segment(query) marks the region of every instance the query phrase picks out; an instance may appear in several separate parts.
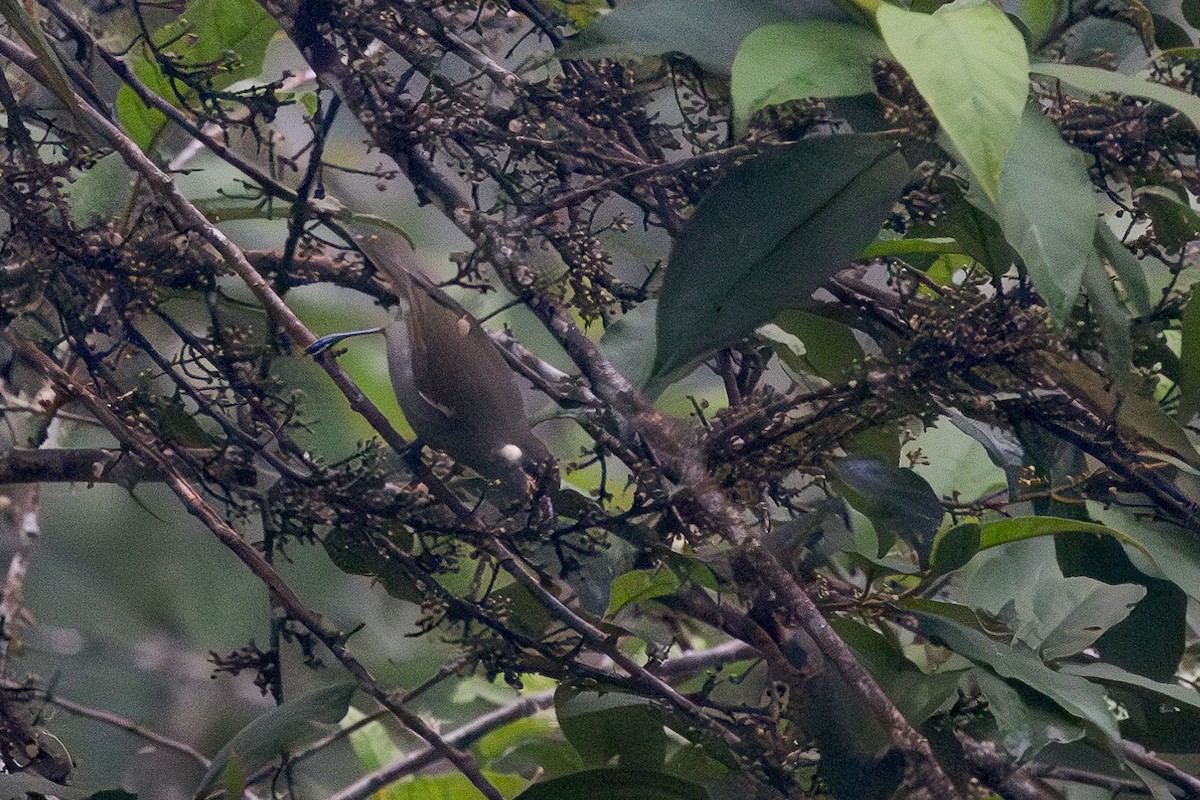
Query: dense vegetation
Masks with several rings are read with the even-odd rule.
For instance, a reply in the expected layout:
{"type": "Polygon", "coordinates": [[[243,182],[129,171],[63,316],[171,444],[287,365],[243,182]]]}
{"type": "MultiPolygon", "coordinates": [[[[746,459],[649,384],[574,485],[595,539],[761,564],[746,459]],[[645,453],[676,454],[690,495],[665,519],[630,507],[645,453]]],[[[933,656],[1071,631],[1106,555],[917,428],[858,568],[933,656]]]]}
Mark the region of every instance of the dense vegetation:
{"type": "MultiPolygon", "coordinates": [[[[191,758],[194,795],[380,798],[1002,798],[1200,797],[1196,600],[1200,598],[1200,303],[1194,292],[1200,187],[1200,5],[1136,0],[914,1],[911,8],[873,0],[508,0],[193,0],[189,2],[4,0],[0,289],[1,480],[12,556],[1,598],[0,788],[5,796],[126,797],[70,755],[112,725],[191,758]],[[247,679],[277,703],[208,758],[166,717],[74,708],[21,662],[41,611],[21,601],[45,506],[33,483],[117,484],[136,498],[157,484],[239,560],[209,569],[252,573],[267,598],[239,612],[260,630],[255,642],[202,641],[222,688],[247,679]],[[362,300],[394,306],[409,276],[441,305],[481,318],[521,384],[553,459],[514,496],[447,454],[412,445],[383,370],[354,342],[315,351],[316,334],[365,325],[362,300]],[[407,630],[426,657],[402,675],[371,642],[383,615],[334,613],[288,576],[292,561],[316,558],[417,609],[407,630]],[[83,741],[56,738],[55,705],[94,720],[83,741]]],[[[143,780],[142,796],[179,796],[143,780]]]]}

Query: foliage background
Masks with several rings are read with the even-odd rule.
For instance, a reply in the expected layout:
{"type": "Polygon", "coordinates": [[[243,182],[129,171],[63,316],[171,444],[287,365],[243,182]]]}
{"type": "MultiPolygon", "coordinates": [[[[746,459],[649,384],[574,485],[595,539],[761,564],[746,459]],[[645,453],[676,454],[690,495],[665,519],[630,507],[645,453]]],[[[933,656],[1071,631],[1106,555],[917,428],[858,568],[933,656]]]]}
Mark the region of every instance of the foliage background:
{"type": "MultiPolygon", "coordinates": [[[[580,202],[575,213],[649,220],[578,235],[578,218],[540,222],[574,259],[531,241],[515,262],[498,257],[406,187],[393,162],[361,144],[390,130],[375,117],[366,129],[343,110],[321,143],[326,164],[309,213],[375,230],[398,229],[415,243],[413,262],[439,280],[507,284],[497,295],[450,289],[478,317],[507,305],[521,267],[536,274],[526,304],[491,320],[559,369],[577,367],[536,318],[546,296],[563,301],[628,375],[654,379],[658,408],[679,419],[717,421],[705,445],[725,500],[705,481],[678,480],[699,498],[677,500],[678,523],[654,517],[653,479],[623,500],[652,507],[637,536],[657,535],[713,572],[700,577],[662,548],[632,561],[602,550],[582,560],[606,573],[559,566],[562,581],[630,600],[600,622],[623,625],[628,647],[712,646],[723,637],[694,621],[696,590],[718,580],[740,620],[777,645],[783,659],[688,689],[762,751],[768,777],[716,768],[720,749],[690,748],[663,733],[662,706],[610,692],[581,727],[561,694],[557,716],[570,745],[547,718],[520,721],[474,755],[506,797],[523,790],[539,765],[566,782],[583,761],[617,767],[594,782],[550,784],[560,796],[596,796],[623,774],[651,798],[687,796],[689,776],[711,796],[789,785],[793,795],[947,792],[930,763],[943,762],[961,791],[969,774],[1002,797],[1184,795],[1194,790],[1195,635],[1197,463],[1190,413],[1200,406],[1200,304],[1192,301],[1196,171],[1195,8],[1130,2],[1006,7],[958,2],[931,18],[929,7],[633,0],[606,14],[606,4],[396,4],[395,50],[416,65],[424,47],[457,49],[458,61],[434,52],[434,91],[452,131],[430,134],[404,117],[397,130],[472,174],[487,235],[575,185],[539,177],[554,156],[518,139],[551,108],[534,87],[496,135],[478,131],[472,105],[504,94],[463,80],[486,61],[470,61],[476,43],[535,86],[562,90],[548,36],[568,35],[555,57],[595,65],[616,106],[598,106],[596,127],[631,125],[653,168],[645,185],[627,175],[601,203],[580,202]],[[882,731],[884,749],[863,756],[823,722],[861,731],[871,715],[802,667],[820,655],[796,642],[810,625],[783,590],[805,584],[858,658],[937,747],[905,750],[909,771],[882,788],[838,784],[836,773],[886,774],[900,727],[882,731]],[[768,439],[760,462],[742,457],[723,429],[769,431],[781,392],[816,421],[863,415],[820,440],[768,439]],[[776,517],[766,551],[693,534],[731,510],[776,517]],[[797,197],[833,221],[801,225],[756,261],[745,238],[797,197]],[[874,112],[910,148],[906,165],[877,139],[845,134],[874,112]],[[1030,51],[1063,86],[1034,85],[1054,124],[1026,111],[1030,51]],[[819,323],[788,310],[822,285],[842,304],[819,323]],[[492,147],[529,157],[510,161],[517,202],[496,189],[492,147]],[[997,763],[953,746],[953,727],[1000,747],[997,763]],[[783,584],[745,575],[741,558],[787,565],[783,584]],[[874,238],[903,189],[907,224],[874,238]],[[613,727],[666,763],[605,742],[613,727]],[[467,251],[501,276],[454,273],[467,251]],[[914,150],[926,158],[925,182],[909,180],[914,150]],[[836,182],[864,162],[864,179],[848,190],[836,182]],[[1123,217],[1135,225],[1096,229],[1096,216],[1123,217]],[[828,391],[842,406],[794,400],[828,391]],[[669,258],[661,285],[645,276],[669,258]],[[1111,710],[1160,716],[1118,721],[1111,710]],[[844,99],[870,94],[873,112],[844,99]],[[694,157],[666,154],[665,137],[694,157]],[[705,356],[711,367],[677,380],[705,356]],[[605,58],[634,57],[626,72],[605,58]],[[811,479],[799,501],[786,490],[811,479]],[[931,602],[953,600],[972,617],[931,602]],[[999,289],[1009,302],[979,302],[999,289]]],[[[160,485],[138,480],[127,488],[46,486],[23,602],[33,616],[7,669],[70,699],[143,722],[212,755],[272,706],[247,671],[210,677],[209,653],[274,643],[263,588],[160,485]]],[[[66,18],[79,18],[147,84],[194,118],[237,129],[237,151],[280,169],[290,187],[306,174],[307,117],[319,110],[312,84],[260,86],[306,64],[274,31],[273,14],[301,42],[308,12],[358,47],[356,7],[325,3],[288,10],[227,0],[197,0],[184,10],[146,7],[142,25],[170,57],[155,68],[127,9],[5,8],[13,39],[33,53],[42,85],[19,93],[27,107],[56,107],[67,97],[52,76],[67,48],[47,53],[23,20],[67,41],[66,18]],[[171,85],[162,69],[197,66],[197,77],[171,85]],[[247,106],[266,118],[237,119],[247,106]]],[[[309,606],[335,619],[381,686],[413,688],[465,650],[491,668],[480,643],[407,638],[422,614],[366,577],[344,575],[302,532],[275,552],[277,570],[309,606]]],[[[196,763],[24,697],[22,711],[65,743],[87,787],[123,786],[149,797],[190,796],[200,779],[196,763]]],[[[216,156],[200,151],[175,164],[175,183],[246,251],[288,248],[287,202],[277,211],[216,156]]],[[[311,361],[295,352],[270,360],[270,373],[305,396],[295,442],[325,465],[349,456],[374,432],[311,361]]],[[[168,214],[144,193],[130,200],[130,173],[110,154],[96,164],[65,159],[72,236],[168,214]]],[[[630,469],[676,481],[694,434],[650,421],[638,405],[615,409],[637,433],[596,413],[591,421],[636,451],[621,464],[609,456],[615,487],[630,469]],[[638,447],[668,462],[647,468],[638,447]]],[[[317,335],[386,320],[369,295],[317,285],[289,289],[286,302],[317,335]]],[[[187,138],[142,107],[109,70],[91,72],[131,141],[167,164],[187,138]]],[[[518,695],[477,675],[442,682],[414,707],[448,729],[518,695]]],[[[362,737],[330,746],[290,774],[295,796],[327,796],[375,765],[362,737]]],[[[35,338],[39,297],[6,296],[6,382],[16,391],[32,384],[19,341],[35,338]]],[[[361,341],[339,360],[358,387],[398,422],[379,342],[361,341]]],[[[60,313],[73,314],[43,253],[22,250],[19,204],[10,199],[9,277],[31,262],[60,313]]],[[[264,763],[314,737],[304,720],[338,707],[335,701],[299,708],[275,738],[258,733],[251,751],[264,763]]],[[[287,698],[328,683],[292,641],[279,649],[287,698]]],[[[32,128],[64,136],[73,159],[88,136],[67,99],[56,115],[28,118],[32,128]]],[[[198,433],[165,412],[150,391],[144,409],[160,445],[198,433]]],[[[590,442],[571,421],[538,427],[565,463],[590,442]]],[[[62,422],[47,430],[54,448],[112,445],[91,427],[62,422]]],[[[629,165],[590,157],[584,138],[561,166],[601,180],[629,165]]],[[[478,794],[439,769],[393,793],[478,794]]],[[[46,417],[6,406],[11,443],[21,445],[46,417]]],[[[155,299],[187,316],[198,292],[184,280],[155,299]]],[[[259,300],[227,273],[215,285],[248,304],[259,300]]],[[[595,467],[567,474],[584,491],[598,489],[595,467]]],[[[18,138],[10,138],[9,173],[27,168],[18,138]]],[[[447,570],[438,579],[472,597],[461,571],[447,570]]],[[[550,686],[516,661],[528,693],[550,686]]],[[[588,659],[557,676],[578,686],[588,659]]],[[[179,280],[159,261],[148,282],[179,280]]],[[[237,763],[216,781],[240,790],[237,763]]],[[[417,744],[392,723],[401,750],[417,744]]],[[[611,518],[595,528],[625,533],[611,518]]]]}

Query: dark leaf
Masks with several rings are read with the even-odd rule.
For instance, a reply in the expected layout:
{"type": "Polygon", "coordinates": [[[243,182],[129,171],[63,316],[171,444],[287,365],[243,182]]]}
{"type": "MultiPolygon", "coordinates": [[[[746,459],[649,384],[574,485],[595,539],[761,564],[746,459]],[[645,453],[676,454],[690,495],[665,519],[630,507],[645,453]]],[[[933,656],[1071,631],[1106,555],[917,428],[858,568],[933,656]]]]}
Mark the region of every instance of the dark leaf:
{"type": "Polygon", "coordinates": [[[586,766],[605,766],[615,757],[619,767],[635,770],[659,770],[665,761],[668,739],[664,730],[665,713],[661,709],[642,698],[616,693],[577,693],[561,688],[556,694],[555,705],[558,720],[564,735],[579,754],[586,766]]]}
{"type": "Polygon", "coordinates": [[[1048,697],[1073,716],[1088,722],[1110,739],[1120,738],[1116,720],[1109,710],[1104,691],[1083,679],[1057,672],[1046,666],[1034,652],[1020,643],[1007,643],[994,640],[983,633],[942,616],[916,612],[922,632],[975,663],[987,666],[1002,677],[1013,679],[1048,697]]]}
{"type": "Polygon", "coordinates": [[[872,241],[906,182],[909,170],[892,141],[876,136],[848,135],[806,139],[786,148],[769,152],[731,170],[705,197],[675,247],[668,265],[658,309],[656,376],[669,376],[691,365],[697,359],[752,332],[784,309],[800,304],[872,241]]]}
{"type": "Polygon", "coordinates": [[[873,522],[880,540],[879,558],[885,555],[895,537],[902,538],[920,552],[924,561],[928,558],[933,537],[940,526],[944,515],[944,509],[926,480],[912,470],[890,466],[872,459],[844,458],[834,462],[833,467],[835,476],[846,492],[847,501],[873,522]]]}

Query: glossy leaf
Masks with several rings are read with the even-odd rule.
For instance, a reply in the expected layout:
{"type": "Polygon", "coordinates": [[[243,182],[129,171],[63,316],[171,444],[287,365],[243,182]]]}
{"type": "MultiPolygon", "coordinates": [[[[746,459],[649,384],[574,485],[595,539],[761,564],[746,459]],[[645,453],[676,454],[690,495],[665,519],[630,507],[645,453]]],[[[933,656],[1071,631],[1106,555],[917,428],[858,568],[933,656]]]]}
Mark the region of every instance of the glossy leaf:
{"type": "Polygon", "coordinates": [[[929,563],[930,569],[937,574],[942,574],[956,570],[966,565],[980,550],[982,526],[974,521],[954,526],[938,534],[933,541],[929,563]]]}
{"type": "Polygon", "coordinates": [[[290,700],[254,720],[237,734],[214,757],[193,796],[198,799],[204,797],[223,780],[228,765],[236,758],[246,775],[283,754],[298,744],[314,740],[327,732],[317,725],[333,725],[344,717],[356,686],[350,683],[328,686],[290,700]]]}
{"type": "Polygon", "coordinates": [[[1002,162],[1015,140],[1028,94],[1028,60],[1022,35],[1000,9],[985,0],[957,0],[927,15],[884,3],[879,9],[877,18],[881,34],[895,58],[903,66],[966,165],[987,196],[995,200],[999,192],[1002,162]]]}
{"type": "Polygon", "coordinates": [[[1037,63],[1030,65],[1030,72],[1052,77],[1086,92],[1097,93],[1110,93],[1145,98],[1171,106],[1188,118],[1200,130],[1200,98],[1165,85],[1151,82],[1144,79],[1094,67],[1059,63],[1037,63]]]}
{"type": "Polygon", "coordinates": [[[1085,680],[1058,672],[1046,666],[1034,652],[1020,643],[1009,644],[994,640],[981,632],[962,625],[950,619],[921,612],[915,612],[922,632],[940,642],[958,654],[978,664],[985,665],[1002,677],[1015,680],[1048,697],[1073,716],[1086,721],[1112,740],[1120,738],[1116,720],[1110,712],[1104,691],[1085,680]]]}
{"type": "MultiPolygon", "coordinates": [[[[372,800],[458,800],[477,800],[482,796],[466,776],[459,773],[452,772],[436,775],[421,775],[392,783],[372,795],[372,800]]],[[[500,774],[485,769],[482,776],[506,797],[513,796],[529,785],[528,780],[519,776],[500,774]]]]}
{"type": "Polygon", "coordinates": [[[871,69],[872,60],[883,56],[886,50],[879,38],[867,29],[848,24],[818,21],[770,24],[754,31],[742,41],[733,64],[730,89],[736,127],[741,131],[755,112],[768,106],[803,98],[845,96],[869,93],[875,89],[871,69]]]}
{"type": "Polygon", "coordinates": [[[1085,269],[1096,260],[1095,245],[1099,207],[1088,173],[1088,158],[1063,141],[1054,125],[1031,106],[1024,115],[1015,142],[1004,163],[997,207],[997,218],[1007,240],[1021,257],[1033,284],[1060,321],[1068,318],[1080,291],[1085,269]]]}
{"type": "Polygon", "coordinates": [[[515,798],[515,800],[709,800],[709,794],[701,787],[662,772],[616,768],[602,768],[579,772],[534,784],[515,798]]]}
{"type": "Polygon", "coordinates": [[[807,139],[765,154],[734,168],[708,192],[677,243],[669,261],[658,307],[656,377],[682,372],[698,358],[746,335],[785,309],[799,304],[873,240],[908,178],[909,169],[890,140],[861,134],[807,139]]]}

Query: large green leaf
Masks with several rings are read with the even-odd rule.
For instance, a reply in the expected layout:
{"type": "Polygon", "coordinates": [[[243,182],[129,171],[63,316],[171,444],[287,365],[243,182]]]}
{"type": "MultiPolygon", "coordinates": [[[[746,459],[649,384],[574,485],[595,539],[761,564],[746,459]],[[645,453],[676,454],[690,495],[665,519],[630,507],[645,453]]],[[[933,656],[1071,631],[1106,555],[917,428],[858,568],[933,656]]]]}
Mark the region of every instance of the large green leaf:
{"type": "Polygon", "coordinates": [[[901,192],[910,172],[893,141],[865,134],[806,139],[760,156],[731,170],[704,198],[671,254],[659,300],[656,377],[675,373],[709,352],[745,336],[786,308],[797,306],[871,242],[901,192]]]}
{"type": "Polygon", "coordinates": [[[1048,538],[1013,543],[1002,550],[982,554],[956,578],[953,591],[955,599],[981,611],[1004,617],[1013,631],[1014,639],[1037,651],[1045,660],[1058,660],[1073,655],[1090,646],[1106,632],[1126,619],[1135,605],[1146,596],[1146,588],[1131,582],[1105,582],[1096,578],[1079,575],[1066,576],[1055,557],[1055,543],[1048,538]]]}
{"type": "Polygon", "coordinates": [[[931,563],[936,572],[947,572],[963,567],[976,553],[1005,544],[1063,533],[1089,533],[1113,537],[1122,544],[1136,549],[1151,562],[1155,561],[1151,553],[1133,536],[1099,524],[1056,517],[1028,516],[1008,518],[984,524],[964,523],[941,533],[934,539],[931,563]]]}
{"type": "Polygon", "coordinates": [[[832,382],[837,382],[849,379],[855,362],[862,359],[864,353],[852,330],[844,323],[825,318],[812,313],[794,310],[786,310],[777,316],[773,322],[783,330],[796,337],[803,343],[805,352],[799,360],[814,373],[832,382]]]}
{"type": "MultiPolygon", "coordinates": [[[[209,87],[220,90],[260,73],[265,59],[267,44],[278,28],[277,22],[252,0],[192,0],[179,18],[156,32],[155,40],[165,44],[166,53],[191,65],[205,65],[227,62],[228,66],[209,81],[209,87]]],[[[144,105],[128,86],[122,86],[116,100],[117,116],[132,138],[144,149],[150,146],[167,121],[161,113],[144,105]]],[[[152,90],[175,105],[179,102],[175,92],[187,92],[185,85],[174,84],[163,74],[158,65],[143,49],[133,61],[132,70],[152,90]]]]}
{"type": "Polygon", "coordinates": [[[891,52],[908,73],[960,156],[987,196],[995,200],[999,193],[1002,162],[1015,140],[1028,93],[1028,59],[1023,37],[1002,11],[987,0],[957,0],[927,15],[884,3],[876,13],[880,30],[891,52]]]}
{"type": "Polygon", "coordinates": [[[616,768],[603,768],[579,772],[546,781],[535,783],[513,800],[709,800],[709,794],[701,787],[662,772],[616,768]]]}
{"type": "Polygon", "coordinates": [[[247,774],[268,763],[298,744],[314,740],[326,732],[318,724],[335,724],[345,716],[356,684],[348,683],[332,685],[295,698],[260,716],[244,728],[215,755],[194,794],[195,799],[203,798],[223,781],[227,768],[235,767],[247,774]]]}
{"type": "Polygon", "coordinates": [[[854,25],[819,21],[769,24],[754,31],[742,41],[733,64],[730,88],[736,126],[740,131],[755,112],[768,106],[803,98],[857,95],[874,91],[871,62],[887,52],[878,37],[868,30],[854,25]]]}
{"type": "Polygon", "coordinates": [[[1145,98],[1168,105],[1179,111],[1200,130],[1200,98],[1173,88],[1137,77],[1098,68],[1079,65],[1056,63],[1037,63],[1030,65],[1030,72],[1052,77],[1086,92],[1097,93],[1111,93],[1145,98]]]}
{"type": "Polygon", "coordinates": [[[988,710],[995,720],[1000,736],[1000,743],[1013,758],[1034,757],[1049,743],[1065,743],[1082,739],[1087,733],[1082,725],[1075,724],[1058,709],[1029,701],[1036,696],[1030,692],[1022,692],[984,667],[973,668],[970,675],[988,704],[988,710]]]}
{"type": "Polygon", "coordinates": [[[561,688],[555,696],[555,710],[563,734],[579,754],[584,764],[590,766],[605,766],[615,757],[619,767],[638,770],[660,770],[665,762],[668,740],[664,727],[665,715],[662,709],[639,697],[615,693],[598,694],[590,692],[578,693],[561,688]]]}
{"type": "Polygon", "coordinates": [[[1109,710],[1106,696],[1101,688],[1080,678],[1058,672],[1046,666],[1034,652],[1020,643],[1009,644],[992,639],[983,633],[944,617],[921,612],[914,612],[923,633],[939,641],[958,654],[976,663],[989,667],[1002,677],[1015,680],[1048,697],[1073,716],[1088,722],[1113,741],[1119,738],[1116,720],[1109,710]]]}
{"type": "Polygon", "coordinates": [[[1078,296],[1087,264],[1096,262],[1095,244],[1099,207],[1087,170],[1088,162],[1084,155],[1064,142],[1054,125],[1030,105],[1022,118],[1015,142],[1004,161],[997,208],[997,217],[1006,238],[1023,260],[1033,284],[1059,319],[1067,319],[1078,296]]]}

